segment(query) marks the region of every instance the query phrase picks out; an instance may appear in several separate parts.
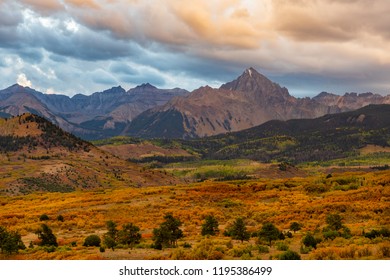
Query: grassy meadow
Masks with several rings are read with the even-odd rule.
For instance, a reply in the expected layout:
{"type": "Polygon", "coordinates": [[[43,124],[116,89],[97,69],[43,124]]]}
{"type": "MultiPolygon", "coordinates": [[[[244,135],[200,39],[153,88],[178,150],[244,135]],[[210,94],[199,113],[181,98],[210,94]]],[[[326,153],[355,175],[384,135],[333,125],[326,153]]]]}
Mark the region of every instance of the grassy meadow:
{"type": "Polygon", "coordinates": [[[166,165],[165,170],[188,179],[198,179],[196,173],[207,174],[203,180],[167,186],[150,186],[136,188],[124,185],[108,188],[96,188],[92,190],[78,190],[70,193],[42,192],[23,195],[0,197],[0,220],[3,227],[20,233],[27,248],[11,255],[1,254],[2,259],[280,259],[288,251],[297,252],[302,259],[390,259],[390,239],[386,234],[370,236],[366,234],[390,228],[390,171],[322,173],[317,170],[304,176],[281,179],[261,176],[261,171],[272,167],[248,161],[237,160],[224,162],[198,162],[166,165]],[[112,249],[82,246],[88,235],[97,235],[102,238],[107,231],[106,224],[109,220],[114,221],[120,231],[123,224],[132,223],[139,227],[142,239],[134,248],[121,244],[112,249]],[[183,237],[179,239],[176,248],[153,249],[153,229],[158,228],[167,212],[182,222],[183,237]],[[42,223],[39,218],[44,214],[50,218],[45,222],[57,237],[59,247],[52,249],[36,245],[40,241],[35,233],[42,223]],[[238,216],[243,218],[251,238],[242,242],[223,234],[238,216]],[[327,217],[335,213],[341,217],[343,226],[349,229],[349,235],[326,236],[327,217]],[[265,223],[271,223],[284,233],[284,239],[274,240],[270,243],[266,240],[259,238],[257,234],[265,223]],[[201,236],[203,220],[210,215],[214,216],[219,224],[219,233],[214,236],[201,236]],[[248,179],[224,180],[232,173],[244,171],[248,179]],[[308,232],[316,239],[316,246],[306,246],[303,241],[308,232]],[[292,222],[298,222],[302,227],[294,232],[290,227],[292,222]],[[58,220],[59,215],[63,216],[63,221],[58,220]]]}

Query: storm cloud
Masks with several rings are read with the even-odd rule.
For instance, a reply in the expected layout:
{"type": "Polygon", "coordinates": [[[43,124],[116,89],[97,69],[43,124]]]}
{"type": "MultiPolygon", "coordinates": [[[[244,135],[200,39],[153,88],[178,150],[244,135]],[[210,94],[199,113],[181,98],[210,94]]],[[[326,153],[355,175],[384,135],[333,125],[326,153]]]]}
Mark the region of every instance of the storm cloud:
{"type": "Polygon", "coordinates": [[[239,0],[204,0],[194,1],[166,0],[158,1],[144,0],[22,0],[18,1],[2,0],[0,4],[0,87],[4,88],[24,78],[33,87],[39,90],[62,93],[72,95],[81,92],[87,94],[121,84],[125,88],[133,87],[140,83],[149,82],[160,87],[181,87],[191,90],[203,85],[217,86],[240,75],[245,68],[252,66],[273,80],[286,87],[296,96],[312,96],[324,90],[337,93],[370,91],[383,94],[390,94],[390,16],[390,6],[387,0],[316,0],[267,0],[261,1],[239,0]]]}

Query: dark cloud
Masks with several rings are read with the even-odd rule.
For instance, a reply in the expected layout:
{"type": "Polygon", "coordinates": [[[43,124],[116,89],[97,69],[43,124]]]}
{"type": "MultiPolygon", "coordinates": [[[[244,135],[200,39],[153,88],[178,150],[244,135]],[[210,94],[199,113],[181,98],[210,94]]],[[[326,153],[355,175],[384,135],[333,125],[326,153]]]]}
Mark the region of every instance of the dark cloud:
{"type": "Polygon", "coordinates": [[[27,62],[35,64],[35,63],[39,63],[42,62],[43,58],[43,55],[42,50],[37,49],[25,48],[24,48],[14,52],[18,55],[24,60],[27,62]]]}
{"type": "Polygon", "coordinates": [[[130,76],[139,74],[139,70],[135,69],[127,64],[118,62],[114,62],[110,67],[110,72],[117,74],[121,74],[132,75],[130,76]]]}
{"type": "Polygon", "coordinates": [[[158,6],[152,1],[124,0],[22,0],[18,1],[4,0],[0,2],[0,69],[1,84],[13,80],[22,73],[35,86],[51,88],[68,93],[100,91],[102,85],[114,86],[119,82],[127,86],[148,82],[160,86],[181,87],[192,89],[206,84],[217,85],[236,78],[246,68],[252,66],[282,85],[288,87],[293,94],[315,94],[323,90],[342,92],[347,91],[366,91],[370,87],[373,92],[388,93],[390,88],[389,76],[390,54],[390,6],[387,0],[370,1],[366,0],[266,0],[262,1],[208,0],[191,1],[191,5],[178,0],[164,0],[158,6]]]}
{"type": "Polygon", "coordinates": [[[69,60],[66,57],[54,54],[51,54],[49,57],[52,61],[61,63],[65,63],[69,60]]]}
{"type": "Polygon", "coordinates": [[[97,83],[100,84],[108,85],[110,86],[117,85],[117,83],[116,79],[102,69],[98,69],[92,73],[92,80],[97,83]]]}

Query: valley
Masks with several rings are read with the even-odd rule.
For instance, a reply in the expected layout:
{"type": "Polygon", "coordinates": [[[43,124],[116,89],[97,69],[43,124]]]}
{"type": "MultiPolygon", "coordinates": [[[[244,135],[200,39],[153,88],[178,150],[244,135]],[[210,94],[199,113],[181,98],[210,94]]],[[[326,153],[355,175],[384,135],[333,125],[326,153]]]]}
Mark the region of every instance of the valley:
{"type": "Polygon", "coordinates": [[[225,259],[281,259],[299,256],[300,259],[389,259],[390,175],[388,168],[390,153],[382,146],[368,145],[360,149],[355,156],[333,159],[329,161],[304,162],[297,164],[275,161],[269,163],[251,159],[202,159],[200,154],[190,153],[176,143],[163,140],[145,140],[122,137],[96,142],[97,147],[63,132],[41,118],[29,114],[2,122],[2,135],[12,132],[15,136],[14,144],[23,138],[26,130],[30,130],[32,139],[13,150],[8,146],[8,151],[1,153],[1,170],[0,219],[2,228],[10,232],[18,232],[25,247],[12,254],[0,254],[2,259],[225,259]],[[176,246],[163,245],[161,249],[156,248],[155,230],[164,223],[164,216],[170,214],[178,220],[182,234],[178,239],[176,246]],[[118,233],[123,231],[122,227],[132,224],[138,227],[141,239],[134,244],[122,242],[118,235],[114,246],[106,240],[110,231],[107,222],[113,222],[118,233]],[[42,224],[47,225],[56,237],[57,245],[41,245],[37,234],[42,224]],[[242,240],[228,232],[238,217],[243,219],[247,236],[242,240]],[[218,223],[218,231],[211,235],[202,235],[202,229],[207,217],[213,216],[218,223]],[[264,226],[270,224],[276,228],[278,235],[269,240],[261,235],[264,226]],[[99,246],[85,246],[88,235],[100,237],[99,246]],[[328,217],[338,217],[342,226],[331,230],[328,217]],[[52,135],[61,135],[62,142],[55,142],[52,135]],[[299,230],[291,226],[293,222],[299,224],[299,230]],[[184,161],[180,156],[192,156],[184,161]],[[140,159],[152,157],[145,161],[140,159]]]}
{"type": "Polygon", "coordinates": [[[388,98],[370,93],[339,96],[323,93],[314,98],[295,98],[284,88],[264,77],[253,68],[248,68],[241,76],[217,89],[203,87],[190,93],[181,89],[161,90],[147,83],[128,91],[118,87],[89,96],[77,95],[71,98],[58,95],[47,96],[32,89],[16,85],[0,92],[0,259],[96,259],[112,260],[123,259],[253,259],[317,259],[390,259],[390,110],[388,98]]]}

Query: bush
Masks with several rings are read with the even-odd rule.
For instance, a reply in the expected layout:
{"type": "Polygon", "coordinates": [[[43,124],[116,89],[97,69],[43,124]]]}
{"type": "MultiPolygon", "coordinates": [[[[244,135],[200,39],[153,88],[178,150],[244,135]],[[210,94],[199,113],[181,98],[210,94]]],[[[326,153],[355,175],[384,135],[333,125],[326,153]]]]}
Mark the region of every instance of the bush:
{"type": "Polygon", "coordinates": [[[57,221],[64,222],[64,217],[62,215],[58,215],[57,217],[57,221]]]}
{"type": "Polygon", "coordinates": [[[269,248],[268,246],[260,245],[258,246],[258,250],[260,254],[265,253],[269,253],[269,248]]]}
{"type": "Polygon", "coordinates": [[[45,246],[44,249],[47,253],[52,253],[56,251],[56,246],[50,245],[52,246],[45,246]]]}
{"type": "Polygon", "coordinates": [[[276,245],[276,249],[280,251],[286,251],[290,248],[289,247],[286,243],[282,242],[277,242],[276,245]]]}
{"type": "Polygon", "coordinates": [[[294,251],[289,250],[287,251],[286,252],[281,254],[280,256],[279,254],[279,259],[282,260],[301,260],[301,256],[299,255],[300,254],[294,251]]]}
{"type": "Polygon", "coordinates": [[[390,230],[386,229],[388,228],[383,228],[380,230],[375,230],[375,229],[370,231],[370,232],[365,233],[364,236],[370,239],[373,239],[380,236],[385,237],[390,237],[390,230]]]}
{"type": "Polygon", "coordinates": [[[389,258],[390,256],[390,243],[384,243],[386,244],[382,244],[379,248],[379,253],[381,257],[385,258],[389,258]]]}
{"type": "Polygon", "coordinates": [[[83,246],[90,247],[100,247],[101,243],[101,240],[99,236],[95,235],[90,235],[85,238],[85,240],[83,246]]]}
{"type": "Polygon", "coordinates": [[[104,247],[100,247],[99,250],[101,253],[105,252],[105,248],[104,247]]]}
{"type": "Polygon", "coordinates": [[[313,235],[312,235],[309,231],[303,239],[302,238],[302,243],[307,247],[311,247],[316,249],[317,243],[317,241],[313,235]]]}
{"type": "Polygon", "coordinates": [[[290,228],[289,229],[295,232],[300,230],[302,227],[303,226],[299,223],[297,222],[293,222],[290,224],[290,228]]]}
{"type": "Polygon", "coordinates": [[[49,219],[48,215],[44,214],[42,214],[39,219],[39,221],[45,221],[49,220],[49,219]]]}

